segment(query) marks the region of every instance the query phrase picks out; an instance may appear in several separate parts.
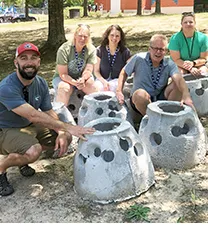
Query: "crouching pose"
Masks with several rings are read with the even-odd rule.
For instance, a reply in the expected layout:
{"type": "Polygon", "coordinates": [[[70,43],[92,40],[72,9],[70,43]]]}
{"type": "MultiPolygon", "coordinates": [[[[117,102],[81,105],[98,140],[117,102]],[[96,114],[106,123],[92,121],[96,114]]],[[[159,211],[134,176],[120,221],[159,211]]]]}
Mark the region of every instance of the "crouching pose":
{"type": "Polygon", "coordinates": [[[168,41],[165,36],[160,34],[155,34],[150,40],[149,52],[144,53],[140,53],[133,56],[130,60],[124,67],[119,75],[118,84],[116,95],[120,104],[124,104],[124,96],[122,90],[127,77],[133,75],[133,86],[131,92],[130,103],[133,109],[142,116],[146,114],[147,105],[152,102],[159,100],[167,100],[180,101],[183,105],[183,103],[190,106],[194,109],[194,106],[192,101],[185,81],[180,73],[176,64],[169,58],[165,56],[168,41]]]}
{"type": "Polygon", "coordinates": [[[48,149],[59,150],[59,156],[60,156],[67,152],[68,146],[72,140],[72,135],[76,136],[86,141],[84,135],[93,133],[95,129],[81,127],[66,123],[61,122],[58,118],[57,114],[52,110],[51,102],[47,83],[43,78],[37,75],[40,64],[40,53],[37,47],[33,43],[26,42],[17,47],[14,63],[16,67],[16,71],[5,78],[0,82],[0,153],[6,156],[0,160],[0,196],[6,196],[11,194],[15,191],[7,178],[7,168],[14,166],[18,166],[22,175],[25,176],[32,176],[36,171],[27,164],[35,162],[39,157],[42,151],[48,149]]]}

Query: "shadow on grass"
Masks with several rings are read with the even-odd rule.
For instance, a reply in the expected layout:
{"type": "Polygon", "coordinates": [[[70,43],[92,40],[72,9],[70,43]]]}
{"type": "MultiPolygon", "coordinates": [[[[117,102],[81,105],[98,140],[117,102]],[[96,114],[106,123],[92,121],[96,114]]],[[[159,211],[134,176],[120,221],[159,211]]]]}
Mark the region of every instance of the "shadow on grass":
{"type": "MultiPolygon", "coordinates": [[[[29,41],[33,43],[39,47],[41,52],[44,45],[47,40],[47,35],[48,33],[47,28],[41,28],[41,29],[22,31],[11,31],[0,34],[0,44],[1,42],[0,51],[0,64],[1,68],[0,79],[1,80],[5,77],[11,72],[15,71],[15,67],[13,63],[16,48],[19,44],[24,42],[29,41]]],[[[166,31],[164,34],[164,31],[160,31],[146,32],[144,31],[140,33],[134,33],[130,35],[127,31],[126,36],[126,41],[127,47],[132,51],[132,55],[138,52],[143,52],[148,50],[149,45],[149,41],[152,35],[156,33],[162,33],[169,38],[174,32],[172,31],[166,31]]],[[[51,82],[54,72],[55,68],[55,64],[56,50],[52,49],[47,51],[47,55],[42,54],[41,59],[41,66],[39,71],[39,75],[43,77],[47,80],[50,88],[51,86],[51,82]]],[[[100,45],[101,39],[102,39],[102,35],[99,37],[92,37],[93,44],[96,46],[100,45]]],[[[129,28],[129,33],[131,30],[129,28]]]]}

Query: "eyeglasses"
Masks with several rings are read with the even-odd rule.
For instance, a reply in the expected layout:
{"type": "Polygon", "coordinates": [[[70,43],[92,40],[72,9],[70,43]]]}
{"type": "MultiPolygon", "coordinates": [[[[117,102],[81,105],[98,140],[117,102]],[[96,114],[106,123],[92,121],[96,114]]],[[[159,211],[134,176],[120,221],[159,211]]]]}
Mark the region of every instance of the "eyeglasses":
{"type": "Polygon", "coordinates": [[[153,51],[158,52],[156,51],[164,52],[167,50],[163,48],[154,47],[150,46],[150,47],[153,51]]]}
{"type": "Polygon", "coordinates": [[[194,14],[194,12],[183,12],[182,15],[185,16],[189,15],[193,16],[194,14]]]}
{"type": "Polygon", "coordinates": [[[28,102],[29,100],[29,96],[28,87],[26,86],[24,86],[22,90],[24,97],[25,101],[28,102]]]}

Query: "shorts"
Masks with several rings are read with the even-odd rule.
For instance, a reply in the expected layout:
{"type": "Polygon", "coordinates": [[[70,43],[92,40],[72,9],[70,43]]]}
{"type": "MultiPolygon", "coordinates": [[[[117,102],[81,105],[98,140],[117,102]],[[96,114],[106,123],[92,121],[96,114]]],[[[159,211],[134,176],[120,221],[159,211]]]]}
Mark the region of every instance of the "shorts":
{"type": "MultiPolygon", "coordinates": [[[[161,92],[160,91],[160,95],[159,93],[158,95],[153,97],[152,95],[150,98],[152,103],[153,102],[160,100],[167,100],[164,94],[166,88],[167,87],[163,88],[161,92]]],[[[130,104],[133,110],[141,115],[142,115],[137,109],[132,101],[132,95],[130,98],[130,104]]]]}
{"type": "Polygon", "coordinates": [[[162,90],[158,95],[153,97],[152,95],[151,97],[151,102],[155,102],[159,100],[167,100],[164,94],[166,87],[162,89],[162,90]]]}
{"type": "Polygon", "coordinates": [[[135,105],[132,101],[132,95],[130,98],[130,104],[132,108],[134,111],[142,116],[143,116],[137,109],[135,106],[135,105]]]}
{"type": "Polygon", "coordinates": [[[52,83],[52,85],[55,90],[55,93],[57,91],[59,83],[63,80],[58,76],[58,77],[53,78],[52,83]]]}
{"type": "MultiPolygon", "coordinates": [[[[57,92],[58,87],[59,83],[63,81],[58,75],[57,77],[53,78],[52,83],[53,89],[54,87],[55,92],[57,92]]],[[[93,76],[89,77],[93,79],[91,80],[94,80],[94,77],[93,76]]],[[[75,89],[77,89],[77,87],[75,86],[72,87],[75,89]]]]}
{"type": "Polygon", "coordinates": [[[6,155],[7,155],[11,153],[26,154],[24,153],[32,146],[39,143],[43,146],[53,149],[55,145],[55,141],[57,137],[57,133],[55,131],[35,125],[32,124],[28,126],[23,128],[0,128],[0,153],[6,155]]]}

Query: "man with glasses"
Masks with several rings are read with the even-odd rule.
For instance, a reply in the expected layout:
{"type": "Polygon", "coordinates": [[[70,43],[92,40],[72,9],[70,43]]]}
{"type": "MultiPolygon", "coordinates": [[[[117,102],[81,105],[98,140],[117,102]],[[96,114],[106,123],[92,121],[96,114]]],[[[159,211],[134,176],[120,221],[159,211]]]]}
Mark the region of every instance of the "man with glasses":
{"type": "Polygon", "coordinates": [[[86,128],[66,123],[60,121],[57,114],[52,109],[51,102],[47,82],[37,74],[40,64],[40,53],[37,46],[31,43],[27,42],[22,44],[17,48],[14,63],[16,67],[16,71],[9,75],[0,82],[0,154],[7,156],[3,159],[0,159],[0,196],[6,196],[12,194],[14,190],[11,184],[8,182],[6,172],[9,167],[18,166],[22,175],[25,176],[32,176],[36,171],[27,164],[35,162],[39,157],[43,149],[44,150],[59,150],[59,156],[60,156],[67,152],[68,146],[72,140],[72,135],[76,136],[86,141],[84,135],[93,133],[95,130],[92,128],[86,128]]]}
{"type": "Polygon", "coordinates": [[[121,71],[119,77],[118,81],[118,85],[116,93],[119,103],[122,104],[124,103],[123,87],[127,77],[133,75],[133,86],[131,92],[130,103],[134,111],[142,116],[146,114],[147,105],[152,102],[159,100],[170,100],[179,101],[194,108],[187,86],[175,63],[169,58],[165,57],[168,41],[166,36],[160,34],[156,34],[151,37],[150,42],[149,51],[144,53],[139,53],[133,56],[130,60],[121,71]]]}

